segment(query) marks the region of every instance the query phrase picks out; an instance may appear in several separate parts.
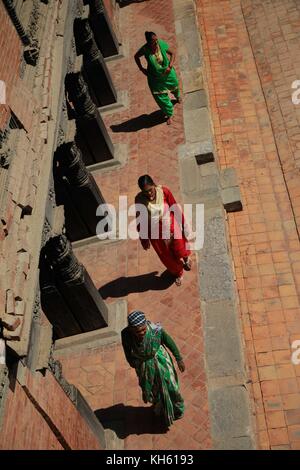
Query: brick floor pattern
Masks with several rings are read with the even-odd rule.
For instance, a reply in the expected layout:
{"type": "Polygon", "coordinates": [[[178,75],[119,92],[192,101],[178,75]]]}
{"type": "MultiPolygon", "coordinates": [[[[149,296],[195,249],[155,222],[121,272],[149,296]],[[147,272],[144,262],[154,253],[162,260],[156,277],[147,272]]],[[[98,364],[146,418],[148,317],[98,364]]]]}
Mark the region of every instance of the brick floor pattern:
{"type": "MultiPolygon", "coordinates": [[[[112,412],[119,405],[116,420],[121,422],[120,437],[125,437],[125,449],[211,449],[211,442],[204,358],[203,336],[197,273],[196,269],[185,275],[183,284],[180,288],[173,285],[165,290],[161,290],[158,275],[165,270],[153,250],[145,252],[137,241],[125,240],[106,245],[100,243],[77,249],[76,254],[86,267],[95,283],[109,302],[118,297],[128,298],[128,311],[142,309],[152,321],[160,321],[162,325],[175,339],[185,360],[186,371],[179,375],[181,389],[186,405],[185,417],[174,424],[167,433],[159,430],[147,406],[143,404],[135,372],[127,364],[120,345],[112,345],[99,349],[89,350],[70,356],[61,358],[65,377],[77,386],[94,410],[100,414],[112,412]],[[126,283],[132,287],[127,296],[122,289],[125,277],[134,282],[134,289],[132,282],[126,283]]],[[[149,173],[157,183],[168,185],[180,202],[180,191],[177,146],[184,142],[182,109],[177,105],[173,126],[168,126],[164,123],[156,126],[129,131],[137,122],[131,123],[127,131],[111,132],[113,142],[129,143],[129,160],[124,168],[112,171],[102,171],[94,174],[106,201],[118,206],[118,195],[128,195],[130,205],[138,191],[137,180],[140,175],[149,173]]],[[[133,4],[123,9],[120,15],[122,36],[129,45],[129,56],[119,61],[108,63],[117,90],[129,90],[129,107],[104,117],[108,129],[140,116],[157,112],[157,107],[148,89],[145,77],[138,70],[133,59],[134,52],[144,43],[144,30],[153,30],[176,50],[176,39],[172,0],[153,0],[149,2],[133,4]]],[[[194,267],[197,260],[193,257],[194,267]]]]}
{"type": "Polygon", "coordinates": [[[240,311],[251,379],[251,390],[256,423],[258,445],[259,449],[300,449],[300,365],[293,365],[291,361],[291,343],[300,338],[300,311],[299,304],[300,282],[300,252],[298,232],[300,183],[299,172],[299,109],[291,101],[291,82],[300,77],[299,56],[293,52],[299,48],[299,3],[294,1],[226,0],[198,0],[199,23],[201,27],[205,60],[206,80],[210,94],[210,103],[217,146],[221,167],[234,166],[238,173],[244,208],[242,212],[229,215],[229,228],[239,296],[240,311]]]}

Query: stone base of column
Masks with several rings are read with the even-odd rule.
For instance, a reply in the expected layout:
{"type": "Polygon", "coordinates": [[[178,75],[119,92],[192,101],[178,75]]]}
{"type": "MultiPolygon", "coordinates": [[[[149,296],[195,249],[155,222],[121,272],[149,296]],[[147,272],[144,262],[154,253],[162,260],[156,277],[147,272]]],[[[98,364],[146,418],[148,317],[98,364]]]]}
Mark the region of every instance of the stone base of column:
{"type": "Polygon", "coordinates": [[[49,279],[45,279],[41,280],[41,305],[44,312],[53,327],[53,334],[54,338],[61,338],[78,334],[82,332],[82,330],[69,309],[64,299],[57,288],[53,280],[49,279]]]}
{"type": "Polygon", "coordinates": [[[93,31],[96,43],[101,52],[103,57],[107,57],[117,55],[119,52],[119,43],[114,32],[109,18],[107,14],[103,5],[99,8],[95,5],[95,9],[90,3],[90,12],[89,19],[91,27],[93,31]]]}
{"type": "Polygon", "coordinates": [[[119,108],[127,108],[129,105],[129,99],[128,92],[127,90],[124,90],[117,92],[117,101],[114,103],[104,106],[98,107],[98,111],[103,115],[104,114],[110,114],[116,111],[123,111],[123,110],[119,108]]]}
{"type": "Polygon", "coordinates": [[[61,357],[62,355],[80,351],[89,347],[97,348],[106,345],[116,343],[120,343],[121,339],[121,335],[120,334],[123,328],[127,327],[127,301],[123,300],[119,300],[110,304],[109,305],[109,319],[108,326],[100,330],[90,332],[76,335],[71,337],[58,339],[55,341],[54,348],[54,354],[57,353],[61,357]]]}
{"type": "Polygon", "coordinates": [[[84,74],[89,88],[90,94],[93,101],[98,107],[105,106],[113,104],[117,102],[117,94],[104,61],[100,54],[99,54],[98,58],[92,61],[85,60],[83,57],[84,74]]]}
{"type": "Polygon", "coordinates": [[[85,268],[83,267],[81,279],[75,284],[73,280],[70,282],[62,282],[58,280],[57,284],[65,299],[74,317],[80,326],[81,328],[81,332],[86,332],[106,327],[108,320],[108,309],[91,279],[85,268]]]}
{"type": "Polygon", "coordinates": [[[114,158],[114,148],[99,112],[93,118],[78,118],[76,122],[78,133],[76,137],[76,142],[82,151],[83,160],[86,165],[90,165],[112,159],[114,158]]]}
{"type": "Polygon", "coordinates": [[[114,157],[113,159],[87,165],[87,169],[91,172],[94,172],[99,170],[104,171],[110,171],[113,169],[118,169],[126,164],[128,160],[129,148],[128,144],[120,143],[114,145],[114,157]]]}

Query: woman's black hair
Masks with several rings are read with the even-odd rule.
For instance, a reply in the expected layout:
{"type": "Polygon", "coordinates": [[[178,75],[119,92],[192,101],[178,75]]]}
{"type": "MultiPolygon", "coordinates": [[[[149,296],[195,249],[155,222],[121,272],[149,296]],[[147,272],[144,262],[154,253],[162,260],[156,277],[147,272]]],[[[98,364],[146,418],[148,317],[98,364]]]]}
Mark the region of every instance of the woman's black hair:
{"type": "Polygon", "coordinates": [[[155,36],[157,35],[153,32],[146,31],[145,34],[145,36],[147,43],[150,43],[153,36],[155,36]]]}
{"type": "Polygon", "coordinates": [[[143,190],[144,189],[146,185],[155,185],[155,184],[152,178],[148,175],[143,175],[139,177],[138,181],[138,185],[141,190],[143,190]]]}

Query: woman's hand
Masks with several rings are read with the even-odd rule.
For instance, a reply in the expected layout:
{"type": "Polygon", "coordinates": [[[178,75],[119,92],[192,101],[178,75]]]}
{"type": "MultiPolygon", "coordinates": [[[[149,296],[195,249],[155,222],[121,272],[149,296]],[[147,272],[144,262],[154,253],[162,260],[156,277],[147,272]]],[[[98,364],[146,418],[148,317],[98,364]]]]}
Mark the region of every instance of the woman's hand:
{"type": "Polygon", "coordinates": [[[177,361],[177,364],[180,371],[183,372],[185,371],[185,365],[183,361],[184,360],[179,360],[181,361],[177,361]]]}

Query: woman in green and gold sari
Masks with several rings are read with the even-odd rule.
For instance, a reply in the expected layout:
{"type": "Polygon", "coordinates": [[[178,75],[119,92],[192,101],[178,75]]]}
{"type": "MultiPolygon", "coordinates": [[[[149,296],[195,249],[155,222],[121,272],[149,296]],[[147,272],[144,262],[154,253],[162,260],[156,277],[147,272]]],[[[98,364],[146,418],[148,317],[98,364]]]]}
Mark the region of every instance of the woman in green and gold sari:
{"type": "Polygon", "coordinates": [[[156,34],[152,32],[146,32],[145,35],[147,43],[135,54],[135,60],[139,68],[148,78],[148,85],[155,100],[164,113],[167,118],[167,124],[171,124],[171,120],[173,115],[174,109],[168,91],[172,92],[178,102],[181,102],[178,78],[177,77],[173,64],[175,59],[175,55],[166,42],[157,38],[156,34]],[[140,58],[144,56],[148,64],[147,69],[143,68],[140,58]],[[168,55],[171,57],[169,61],[168,55]]]}
{"type": "Polygon", "coordinates": [[[128,362],[131,367],[135,368],[139,381],[145,403],[149,402],[153,404],[155,414],[163,416],[167,426],[171,425],[173,421],[182,417],[184,413],[184,402],[179,392],[179,388],[177,374],[171,357],[166,348],[170,350],[174,356],[177,362],[180,371],[184,372],[185,366],[178,349],[172,338],[163,330],[159,324],[154,324],[146,320],[144,313],[139,311],[134,311],[128,317],[128,327],[122,331],[122,343],[125,355],[128,362]]]}

